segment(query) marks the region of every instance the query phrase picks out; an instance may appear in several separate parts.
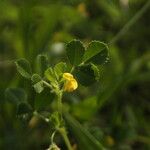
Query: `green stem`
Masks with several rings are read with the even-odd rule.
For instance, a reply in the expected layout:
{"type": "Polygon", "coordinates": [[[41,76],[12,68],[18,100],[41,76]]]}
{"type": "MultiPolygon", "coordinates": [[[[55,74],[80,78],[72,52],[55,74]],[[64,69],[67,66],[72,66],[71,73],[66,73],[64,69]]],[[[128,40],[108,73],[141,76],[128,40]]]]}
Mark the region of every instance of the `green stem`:
{"type": "MultiPolygon", "coordinates": [[[[58,130],[62,136],[68,149],[69,150],[73,150],[68,137],[67,134],[65,127],[62,127],[58,129],[58,130]]],[[[58,111],[61,115],[62,117],[62,96],[63,94],[61,90],[58,90],[57,95],[57,103],[58,111]]]]}
{"type": "Polygon", "coordinates": [[[43,80],[42,79],[43,84],[44,84],[51,89],[53,89],[53,88],[50,84],[43,80]]]}
{"type": "MultiPolygon", "coordinates": [[[[55,87],[55,90],[54,90],[57,96],[57,109],[61,116],[62,118],[62,100],[63,92],[64,91],[60,90],[59,83],[58,86],[55,87]]],[[[63,138],[65,142],[68,149],[69,150],[73,150],[68,137],[67,134],[65,127],[62,127],[57,129],[59,131],[63,138]]],[[[52,89],[54,88],[50,85],[50,84],[43,80],[43,84],[44,84],[48,87],[52,89]]],[[[54,132],[53,133],[51,137],[51,144],[53,144],[53,142],[56,131],[54,132]]],[[[74,68],[73,66],[72,70],[72,72],[74,68]]]]}
{"type": "Polygon", "coordinates": [[[55,130],[51,136],[51,144],[55,143],[54,142],[54,137],[56,133],[56,132],[55,130]]]}
{"type": "Polygon", "coordinates": [[[44,120],[46,121],[44,122],[49,122],[50,121],[49,118],[46,118],[40,114],[36,111],[35,112],[34,110],[33,115],[38,117],[44,120]]]}
{"type": "MultiPolygon", "coordinates": [[[[60,113],[62,119],[62,110],[63,112],[62,107],[62,100],[63,92],[64,91],[60,90],[59,85],[57,89],[55,89],[55,90],[57,97],[57,108],[59,113],[60,113]]],[[[65,127],[59,127],[57,130],[59,131],[63,138],[68,149],[69,150],[73,150],[68,137],[67,134],[65,127]]]]}
{"type": "Polygon", "coordinates": [[[58,111],[62,116],[62,92],[60,90],[57,94],[57,107],[58,111]]]}
{"type": "Polygon", "coordinates": [[[67,135],[66,129],[63,127],[59,129],[59,131],[63,138],[68,149],[69,150],[73,150],[73,149],[70,143],[69,139],[67,135]]]}

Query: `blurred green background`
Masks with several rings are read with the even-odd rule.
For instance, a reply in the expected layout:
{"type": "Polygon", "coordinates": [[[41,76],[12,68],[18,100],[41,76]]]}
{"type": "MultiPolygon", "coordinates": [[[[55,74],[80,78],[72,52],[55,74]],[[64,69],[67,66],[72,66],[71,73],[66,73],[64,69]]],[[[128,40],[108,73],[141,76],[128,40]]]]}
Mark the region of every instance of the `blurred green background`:
{"type": "MultiPolygon", "coordinates": [[[[5,89],[11,87],[16,87],[25,89],[29,102],[34,108],[38,107],[36,101],[37,96],[31,86],[30,82],[24,79],[17,73],[14,61],[19,58],[27,58],[32,64],[32,66],[36,66],[36,56],[39,54],[47,54],[52,65],[63,57],[64,44],[73,39],[80,39],[85,45],[92,40],[98,40],[109,44],[110,52],[110,59],[105,65],[101,67],[101,75],[100,82],[88,88],[80,86],[76,92],[64,96],[64,103],[66,107],[75,118],[80,121],[85,128],[99,141],[107,148],[111,150],[150,150],[150,6],[149,0],[57,0],[0,0],[0,91],[0,150],[29,150],[34,149],[39,150],[43,150],[47,148],[49,144],[50,128],[46,123],[39,119],[16,115],[16,106],[6,100],[5,89]],[[143,7],[142,13],[140,13],[143,7]],[[121,31],[121,34],[117,34],[121,31]]],[[[68,125],[70,139],[76,149],[83,150],[82,145],[78,146],[78,141],[82,137],[75,137],[68,125]]],[[[64,144],[58,135],[57,141],[61,148],[65,150],[64,144]]],[[[46,101],[48,94],[38,96],[39,101],[46,101]]]]}

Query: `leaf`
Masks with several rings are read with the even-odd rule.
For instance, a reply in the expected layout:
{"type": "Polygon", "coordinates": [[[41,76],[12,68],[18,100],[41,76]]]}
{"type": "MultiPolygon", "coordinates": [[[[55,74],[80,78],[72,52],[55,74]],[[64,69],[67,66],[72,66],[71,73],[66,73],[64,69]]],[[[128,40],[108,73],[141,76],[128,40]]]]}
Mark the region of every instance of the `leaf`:
{"type": "Polygon", "coordinates": [[[67,122],[76,139],[78,143],[79,149],[94,150],[104,150],[103,146],[97,140],[92,134],[91,136],[91,133],[83,127],[82,126],[80,123],[71,116],[69,114],[65,113],[64,115],[67,122]]]}
{"type": "Polygon", "coordinates": [[[56,96],[52,93],[51,93],[49,88],[44,88],[46,89],[39,94],[36,94],[35,101],[34,100],[34,105],[35,109],[39,111],[44,110],[45,112],[46,109],[50,109],[50,105],[53,100],[55,97],[56,96]]]}
{"type": "Polygon", "coordinates": [[[108,47],[105,43],[97,41],[92,41],[88,46],[86,51],[85,52],[83,60],[85,62],[92,62],[92,63],[100,65],[105,63],[108,59],[108,47]]]}
{"type": "Polygon", "coordinates": [[[59,79],[59,78],[63,73],[67,71],[67,68],[66,63],[61,62],[57,64],[56,64],[54,68],[54,70],[56,74],[58,79],[59,79]]]}
{"type": "Polygon", "coordinates": [[[43,81],[39,81],[41,82],[37,82],[37,83],[33,85],[34,88],[37,93],[41,93],[44,89],[43,81]]]}
{"type": "Polygon", "coordinates": [[[32,112],[32,109],[30,105],[24,102],[23,102],[19,104],[18,103],[17,111],[17,115],[21,115],[26,114],[32,112]]]}
{"type": "Polygon", "coordinates": [[[17,67],[18,72],[24,77],[28,79],[32,78],[31,77],[32,72],[30,64],[26,59],[22,58],[22,59],[17,60],[15,63],[17,67]]]}
{"type": "Polygon", "coordinates": [[[27,95],[23,89],[17,88],[7,88],[5,92],[5,99],[15,104],[19,104],[18,103],[27,101],[27,95]]]}
{"type": "Polygon", "coordinates": [[[36,64],[37,63],[36,67],[37,73],[41,75],[42,77],[44,75],[44,71],[48,68],[48,60],[47,56],[43,55],[38,55],[37,58],[36,64]]]}
{"type": "Polygon", "coordinates": [[[55,82],[56,78],[56,77],[52,68],[50,66],[45,72],[44,74],[47,80],[52,81],[50,82],[55,82]]]}
{"type": "Polygon", "coordinates": [[[100,73],[99,69],[96,65],[92,64],[91,63],[91,67],[94,72],[95,78],[97,81],[98,81],[100,77],[100,73]]]}
{"type": "Polygon", "coordinates": [[[70,62],[73,66],[76,66],[82,63],[83,56],[85,51],[85,49],[82,43],[78,40],[74,40],[72,41],[69,43],[68,43],[66,48],[67,56],[70,62]]]}
{"type": "Polygon", "coordinates": [[[43,79],[37,74],[33,74],[31,78],[31,79],[34,84],[41,81],[43,79]]]}
{"type": "Polygon", "coordinates": [[[89,64],[88,65],[84,65],[76,68],[75,71],[76,76],[79,83],[85,86],[88,86],[96,82],[97,74],[99,74],[95,68],[93,68],[93,65],[89,64]]]}

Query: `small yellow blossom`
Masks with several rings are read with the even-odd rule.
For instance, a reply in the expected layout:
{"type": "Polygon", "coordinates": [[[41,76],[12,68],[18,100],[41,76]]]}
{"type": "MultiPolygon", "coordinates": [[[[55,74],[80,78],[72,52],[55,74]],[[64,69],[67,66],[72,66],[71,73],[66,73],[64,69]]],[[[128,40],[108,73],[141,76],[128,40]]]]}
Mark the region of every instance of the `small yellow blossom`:
{"type": "Polygon", "coordinates": [[[74,79],[73,75],[69,73],[64,73],[63,76],[64,79],[69,80],[74,79]]]}
{"type": "Polygon", "coordinates": [[[68,73],[64,73],[63,76],[64,79],[66,80],[64,86],[64,91],[71,92],[77,89],[78,85],[77,81],[76,80],[73,76],[72,74],[68,73]]]}
{"type": "Polygon", "coordinates": [[[64,85],[64,91],[71,92],[75,90],[76,88],[77,90],[78,85],[76,80],[74,79],[67,81],[66,82],[64,85]]]}

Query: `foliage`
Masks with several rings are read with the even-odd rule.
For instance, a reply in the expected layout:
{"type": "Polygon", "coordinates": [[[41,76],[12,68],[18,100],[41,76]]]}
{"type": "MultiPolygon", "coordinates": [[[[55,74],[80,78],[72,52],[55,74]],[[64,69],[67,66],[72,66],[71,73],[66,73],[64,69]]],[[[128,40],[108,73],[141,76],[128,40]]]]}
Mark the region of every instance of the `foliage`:
{"type": "MultiPolygon", "coordinates": [[[[50,136],[53,135],[56,126],[62,127],[60,132],[64,134],[64,128],[68,131],[67,135],[74,149],[98,149],[103,145],[106,149],[123,150],[129,150],[133,149],[146,150],[150,150],[150,142],[149,101],[150,95],[149,91],[150,87],[150,59],[149,46],[150,32],[148,29],[150,24],[149,5],[149,1],[143,0],[138,1],[134,0],[125,1],[107,0],[70,0],[72,1],[60,0],[51,1],[45,0],[41,1],[29,0],[0,0],[0,35],[0,72],[0,149],[20,149],[24,150],[29,149],[35,149],[39,150],[48,148],[51,141],[50,136]],[[63,99],[63,121],[57,111],[57,96],[55,92],[49,89],[56,86],[55,80],[60,81],[60,87],[63,88],[64,82],[62,78],[64,72],[71,72],[74,78],[79,84],[77,90],[71,93],[64,92],[63,99]],[[123,28],[125,24],[129,25],[123,28]],[[44,84],[48,81],[48,85],[44,84]]],[[[61,136],[56,131],[54,138],[55,143],[53,145],[57,144],[57,148],[66,149],[65,142],[66,136],[61,136]]]]}
{"type": "MultiPolygon", "coordinates": [[[[62,136],[67,146],[68,150],[73,150],[68,138],[65,127],[63,124],[64,120],[62,115],[63,111],[62,96],[64,92],[71,92],[77,88],[79,83],[85,85],[89,85],[94,83],[99,76],[99,69],[96,65],[97,61],[94,60],[102,60],[98,62],[104,63],[109,55],[101,55],[101,52],[108,54],[108,48],[104,49],[101,45],[102,43],[97,41],[93,41],[90,45],[93,49],[95,46],[95,52],[91,57],[89,54],[90,49],[85,50],[83,44],[78,40],[73,40],[66,45],[66,55],[70,61],[67,63],[62,62],[57,64],[53,67],[46,68],[44,75],[42,77],[37,73],[32,75],[31,70],[30,63],[25,59],[20,59],[15,62],[18,72],[25,78],[29,79],[33,82],[33,86],[37,94],[38,93],[44,92],[44,88],[46,87],[50,88],[50,92],[54,94],[56,98],[53,101],[57,107],[51,110],[51,109],[43,110],[53,114],[47,117],[50,118],[51,122],[54,126],[54,130],[51,139],[51,144],[49,148],[50,150],[54,142],[54,136],[55,132],[59,132],[62,136]],[[76,72],[75,78],[71,73],[76,72]],[[71,64],[71,70],[67,69],[71,64]],[[71,85],[78,84],[75,87],[71,85]],[[79,82],[77,83],[76,78],[79,82]],[[96,63],[95,65],[91,63],[96,63]],[[84,55],[84,59],[82,58],[84,55]],[[87,60],[91,60],[89,62],[87,60]]],[[[93,138],[92,143],[88,142],[88,138],[86,142],[90,144],[81,147],[91,150],[92,149],[97,149],[102,150],[103,148],[96,139],[85,130],[84,133],[86,135],[93,138]]],[[[19,101],[18,94],[21,95],[22,90],[13,89],[13,90],[6,90],[6,96],[10,99],[15,101],[19,101]]],[[[22,103],[18,105],[18,115],[25,113],[26,114],[31,113],[31,109],[26,106],[30,104],[22,103]]],[[[43,118],[45,121],[50,122],[46,117],[36,110],[37,109],[32,108],[33,112],[32,113],[43,118]]],[[[41,63],[47,61],[47,57],[42,56],[41,63]]],[[[39,70],[43,70],[43,65],[39,65],[39,70]]],[[[41,109],[43,105],[42,104],[42,100],[39,106],[38,104],[39,109],[41,109]]],[[[82,128],[80,125],[76,124],[76,127],[82,128]]],[[[49,66],[49,64],[45,64],[45,66],[49,66]]],[[[39,59],[41,55],[36,58],[39,59]]],[[[84,137],[84,142],[86,139],[84,137]]],[[[19,98],[22,99],[23,97],[19,98]]],[[[74,125],[73,128],[74,130],[74,125]]]]}

